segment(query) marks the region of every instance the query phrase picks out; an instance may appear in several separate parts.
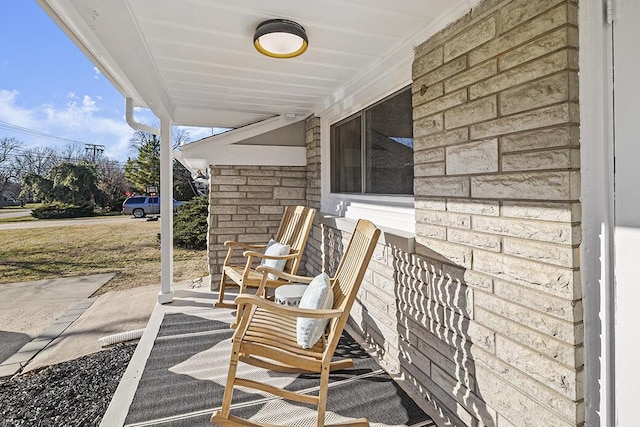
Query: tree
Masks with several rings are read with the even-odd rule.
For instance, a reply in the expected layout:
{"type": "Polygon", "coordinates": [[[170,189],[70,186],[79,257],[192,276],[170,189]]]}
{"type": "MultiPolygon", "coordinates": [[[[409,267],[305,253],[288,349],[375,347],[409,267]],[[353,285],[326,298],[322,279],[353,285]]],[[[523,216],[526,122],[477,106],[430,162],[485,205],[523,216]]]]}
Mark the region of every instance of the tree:
{"type": "Polygon", "coordinates": [[[178,200],[189,201],[198,195],[191,173],[187,168],[178,161],[174,159],[173,164],[174,198],[178,200]]]}
{"type": "Polygon", "coordinates": [[[96,202],[101,203],[105,198],[104,193],[100,191],[97,185],[97,177],[94,168],[87,164],[79,164],[68,162],[62,162],[54,166],[45,178],[35,174],[27,174],[23,179],[24,186],[23,192],[28,191],[32,193],[38,198],[46,203],[50,203],[57,202],[65,204],[78,206],[85,205],[90,205],[94,206],[96,202]]]}
{"type": "MultiPolygon", "coordinates": [[[[125,166],[125,176],[131,185],[131,189],[137,193],[145,193],[148,186],[159,186],[160,180],[160,139],[155,135],[140,131],[136,131],[130,141],[130,145],[133,150],[137,152],[137,158],[133,159],[129,158],[125,166]]],[[[173,172],[174,180],[173,185],[175,198],[182,200],[189,200],[197,195],[193,184],[193,180],[189,171],[180,163],[174,159],[173,162],[173,172]]],[[[189,134],[185,129],[176,128],[173,134],[172,147],[175,149],[188,139],[189,134]]]]}
{"type": "MultiPolygon", "coordinates": [[[[198,195],[194,183],[191,173],[185,166],[175,159],[173,159],[173,182],[174,198],[178,200],[188,201],[198,195]]],[[[174,128],[173,133],[173,149],[177,149],[181,145],[189,140],[189,133],[187,130],[180,128],[174,128]]]]}
{"type": "Polygon", "coordinates": [[[36,147],[23,150],[22,154],[14,157],[14,162],[18,179],[25,175],[31,173],[41,176],[45,176],[59,161],[59,154],[54,150],[48,147],[36,147]]]}
{"type": "Polygon", "coordinates": [[[106,203],[102,206],[108,208],[111,210],[119,210],[125,198],[125,194],[128,187],[123,168],[118,162],[111,160],[103,160],[95,165],[97,170],[98,180],[98,188],[106,195],[106,203]]]}
{"type": "Polygon", "coordinates": [[[60,149],[57,152],[57,158],[58,162],[62,161],[71,162],[76,162],[80,161],[89,160],[89,157],[87,157],[87,152],[83,144],[77,143],[71,143],[60,149]]]}
{"type": "Polygon", "coordinates": [[[199,196],[193,198],[187,203],[183,204],[180,208],[175,218],[173,226],[174,246],[189,249],[206,249],[208,228],[208,223],[207,223],[209,203],[207,196],[199,196]]]}
{"type": "Polygon", "coordinates": [[[8,186],[10,185],[11,181],[16,179],[17,173],[13,160],[17,152],[21,150],[23,146],[22,142],[14,138],[5,138],[0,138],[0,204],[2,206],[4,193],[8,186]]]}
{"type": "Polygon", "coordinates": [[[137,150],[138,154],[136,159],[129,158],[125,165],[125,176],[134,191],[138,193],[145,193],[148,186],[159,186],[160,180],[160,139],[155,135],[140,131],[136,131],[134,135],[130,141],[133,148],[137,150]]]}

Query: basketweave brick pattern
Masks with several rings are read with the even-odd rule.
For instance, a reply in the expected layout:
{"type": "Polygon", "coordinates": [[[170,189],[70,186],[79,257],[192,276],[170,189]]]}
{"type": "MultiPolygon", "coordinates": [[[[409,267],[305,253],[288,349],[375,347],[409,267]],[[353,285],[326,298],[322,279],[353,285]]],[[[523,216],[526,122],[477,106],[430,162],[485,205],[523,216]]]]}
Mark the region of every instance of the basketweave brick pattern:
{"type": "MultiPolygon", "coordinates": [[[[228,252],[224,242],[230,240],[251,244],[265,243],[274,236],[278,228],[285,206],[290,205],[306,205],[307,173],[306,167],[262,166],[210,166],[209,242],[208,249],[209,268],[212,289],[218,289],[221,273],[220,269],[228,252]]],[[[239,250],[238,255],[232,262],[244,262],[239,250]]],[[[299,269],[300,275],[305,273],[304,262],[299,269]]]]}
{"type": "MultiPolygon", "coordinates": [[[[320,118],[311,115],[305,122],[306,136],[307,159],[306,182],[306,198],[307,206],[315,208],[320,212],[321,196],[321,157],[320,118]]],[[[312,275],[316,275],[322,272],[323,259],[322,244],[322,227],[315,221],[313,227],[309,236],[303,264],[308,274],[312,275]]]]}
{"type": "Polygon", "coordinates": [[[580,209],[577,0],[486,0],[465,16],[416,48],[413,69],[413,105],[415,148],[416,255],[393,251],[373,264],[371,281],[363,288],[358,323],[380,348],[428,401],[448,415],[455,425],[579,426],[584,424],[582,295],[579,269],[580,209]],[[386,285],[378,276],[394,277],[395,286],[386,285]]]}

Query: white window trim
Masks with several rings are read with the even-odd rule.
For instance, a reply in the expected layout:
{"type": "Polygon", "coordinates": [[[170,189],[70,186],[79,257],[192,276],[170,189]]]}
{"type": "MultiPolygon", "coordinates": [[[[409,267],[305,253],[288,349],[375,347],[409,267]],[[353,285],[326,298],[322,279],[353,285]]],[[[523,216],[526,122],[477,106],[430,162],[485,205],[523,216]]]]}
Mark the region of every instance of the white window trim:
{"type": "MultiPolygon", "coordinates": [[[[382,232],[378,243],[384,245],[390,245],[397,249],[401,250],[407,253],[415,253],[415,234],[392,228],[383,226],[379,226],[382,232]]],[[[316,217],[316,221],[322,225],[331,227],[348,233],[352,233],[357,222],[355,219],[341,217],[339,216],[321,213],[316,217]]]]}
{"type": "MultiPolygon", "coordinates": [[[[412,68],[415,47],[464,15],[481,0],[468,0],[415,35],[395,51],[385,58],[378,64],[348,84],[341,90],[333,94],[331,101],[314,111],[315,115],[321,119],[321,210],[336,215],[339,203],[359,202],[368,204],[374,209],[378,205],[383,211],[390,204],[414,211],[414,196],[355,195],[330,193],[331,176],[330,163],[330,125],[346,118],[407,86],[412,84],[412,68]]],[[[400,230],[415,233],[415,214],[412,212],[413,221],[399,226],[400,230]]],[[[375,222],[381,219],[372,214],[366,218],[375,222]]]]}
{"type": "Polygon", "coordinates": [[[394,85],[392,89],[384,92],[380,91],[377,97],[370,99],[369,104],[363,106],[361,102],[351,108],[342,110],[338,114],[320,117],[321,137],[321,210],[329,214],[350,217],[348,210],[350,205],[357,205],[361,207],[366,204],[367,209],[358,209],[358,216],[370,220],[377,224],[405,232],[415,233],[415,224],[414,195],[385,195],[367,194],[331,193],[331,150],[330,129],[331,125],[340,121],[395,93],[411,84],[411,81],[403,80],[401,84],[394,85]],[[389,209],[395,209],[397,221],[390,221],[389,214],[389,209]]]}

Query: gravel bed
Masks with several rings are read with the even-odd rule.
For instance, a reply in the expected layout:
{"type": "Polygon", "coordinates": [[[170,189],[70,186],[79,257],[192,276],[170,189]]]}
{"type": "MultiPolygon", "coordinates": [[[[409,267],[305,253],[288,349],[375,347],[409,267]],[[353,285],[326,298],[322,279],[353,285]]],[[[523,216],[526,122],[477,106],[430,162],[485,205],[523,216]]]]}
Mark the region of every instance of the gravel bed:
{"type": "Polygon", "coordinates": [[[106,410],[135,349],[135,345],[122,344],[106,350],[66,362],[44,368],[0,382],[0,426],[98,426],[106,410]]]}

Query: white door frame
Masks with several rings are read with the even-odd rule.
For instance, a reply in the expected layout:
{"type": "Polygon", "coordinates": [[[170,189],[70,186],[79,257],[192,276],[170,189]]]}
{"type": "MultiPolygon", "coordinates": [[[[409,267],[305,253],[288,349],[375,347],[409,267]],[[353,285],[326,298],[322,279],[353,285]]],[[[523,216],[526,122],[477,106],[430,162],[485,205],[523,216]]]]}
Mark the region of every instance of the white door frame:
{"type": "Polygon", "coordinates": [[[582,215],[581,270],[583,297],[585,335],[584,354],[585,364],[584,379],[586,426],[614,426],[616,409],[615,392],[615,339],[614,244],[613,163],[614,159],[613,138],[612,28],[606,15],[607,0],[586,0],[579,3],[580,110],[581,188],[582,215]]]}
{"type": "Polygon", "coordinates": [[[640,171],[640,137],[638,133],[640,117],[640,82],[637,75],[640,70],[640,51],[638,45],[640,38],[640,2],[636,0],[616,0],[613,4],[613,45],[614,95],[615,201],[614,207],[615,221],[614,236],[615,262],[615,342],[615,421],[618,426],[638,425],[638,405],[637,400],[640,395],[640,376],[638,372],[637,358],[640,351],[640,281],[639,277],[640,247],[640,171]]]}

